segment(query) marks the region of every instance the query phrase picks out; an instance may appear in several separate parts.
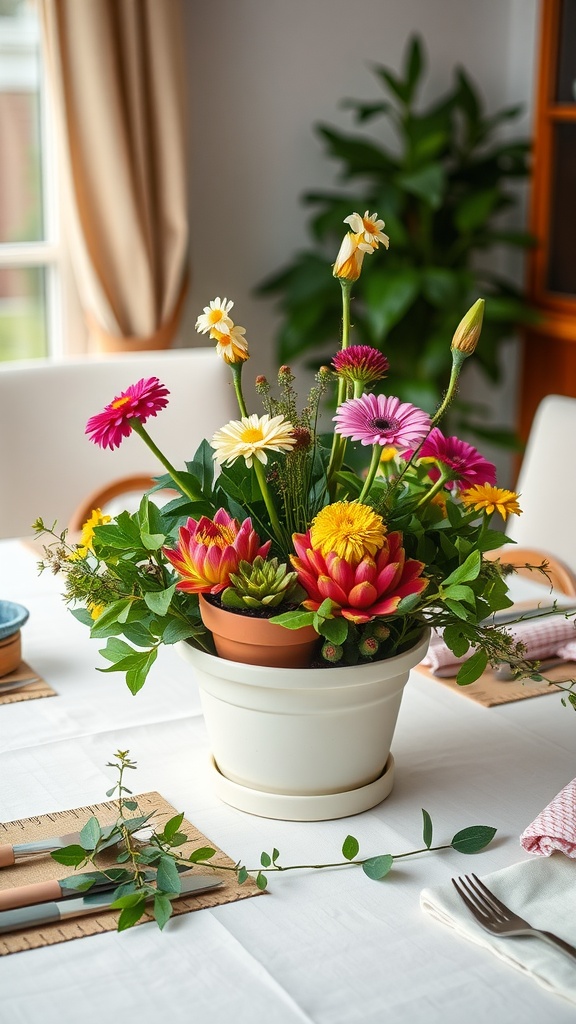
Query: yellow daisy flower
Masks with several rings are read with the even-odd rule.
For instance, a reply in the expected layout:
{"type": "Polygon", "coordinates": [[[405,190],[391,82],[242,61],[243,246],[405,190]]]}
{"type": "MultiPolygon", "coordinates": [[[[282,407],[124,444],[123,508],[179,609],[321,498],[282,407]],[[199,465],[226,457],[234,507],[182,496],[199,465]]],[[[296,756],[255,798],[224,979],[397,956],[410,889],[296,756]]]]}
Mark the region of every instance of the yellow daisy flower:
{"type": "Polygon", "coordinates": [[[358,564],[366,554],[372,557],[383,547],[386,533],[386,527],[381,516],[368,506],[361,503],[340,501],[324,507],[313,520],[310,532],[310,538],[313,548],[321,553],[325,558],[331,551],[350,564],[358,564]]]}
{"type": "Polygon", "coordinates": [[[93,550],[94,528],[107,523],[111,521],[111,517],[102,513],[101,509],[98,508],[93,510],[90,516],[83,526],[79,543],[74,552],[69,556],[70,560],[75,560],[87,557],[93,550]]]}
{"type": "Polygon", "coordinates": [[[373,252],[373,247],[365,241],[362,233],[354,234],[348,232],[344,237],[333,268],[333,277],[354,282],[359,278],[365,254],[373,252]]]}
{"type": "Polygon", "coordinates": [[[270,417],[267,413],[260,417],[256,413],[237,421],[231,421],[224,427],[215,433],[210,443],[215,450],[213,457],[218,464],[231,464],[241,456],[245,458],[247,467],[251,467],[255,458],[263,464],[267,464],[267,451],[290,451],[296,443],[293,425],[281,415],[270,417]]]}
{"type": "Polygon", "coordinates": [[[490,484],[484,484],[474,486],[462,492],[461,497],[463,504],[469,508],[473,508],[477,511],[484,511],[488,514],[498,511],[505,521],[509,514],[520,515],[522,511],[518,504],[518,494],[512,491],[494,486],[490,484]]]}

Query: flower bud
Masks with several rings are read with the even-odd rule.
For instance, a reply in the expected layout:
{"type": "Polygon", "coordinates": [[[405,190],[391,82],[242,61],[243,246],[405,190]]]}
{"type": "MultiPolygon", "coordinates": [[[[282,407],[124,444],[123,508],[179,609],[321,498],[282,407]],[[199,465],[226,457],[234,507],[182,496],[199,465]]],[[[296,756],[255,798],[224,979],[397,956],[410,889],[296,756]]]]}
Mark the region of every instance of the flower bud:
{"type": "Polygon", "coordinates": [[[464,357],[471,355],[475,350],[481,332],[483,320],[485,300],[479,298],[463,317],[454,334],[451,346],[452,350],[456,350],[462,353],[464,357]]]}
{"type": "Polygon", "coordinates": [[[343,655],[343,647],[326,640],[322,648],[322,657],[330,663],[334,664],[340,661],[343,655]]]}

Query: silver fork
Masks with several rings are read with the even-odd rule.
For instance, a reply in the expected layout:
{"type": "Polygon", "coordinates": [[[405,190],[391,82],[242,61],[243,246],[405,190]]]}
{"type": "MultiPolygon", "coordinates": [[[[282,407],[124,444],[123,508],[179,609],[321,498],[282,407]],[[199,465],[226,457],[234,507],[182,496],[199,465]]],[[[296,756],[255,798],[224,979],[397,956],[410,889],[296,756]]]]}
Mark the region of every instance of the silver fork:
{"type": "Polygon", "coordinates": [[[452,877],[452,882],[461,898],[479,923],[488,931],[498,936],[533,935],[539,936],[551,944],[558,947],[576,960],[576,948],[550,932],[535,928],[503,904],[484,884],[476,875],[472,874],[456,879],[452,877]]]}

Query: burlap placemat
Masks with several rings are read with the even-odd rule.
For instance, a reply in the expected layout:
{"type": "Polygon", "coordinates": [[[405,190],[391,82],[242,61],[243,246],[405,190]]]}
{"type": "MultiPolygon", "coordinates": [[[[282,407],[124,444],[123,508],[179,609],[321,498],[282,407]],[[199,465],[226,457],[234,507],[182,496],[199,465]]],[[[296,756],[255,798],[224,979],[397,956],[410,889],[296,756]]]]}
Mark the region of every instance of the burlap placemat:
{"type": "MultiPolygon", "coordinates": [[[[113,823],[117,816],[117,805],[112,801],[103,803],[11,822],[0,824],[0,843],[22,843],[80,830],[92,814],[104,825],[113,823]]],[[[116,929],[119,911],[104,911],[89,916],[21,930],[10,934],[0,935],[0,956],[84,937],[116,929]]],[[[194,870],[223,879],[223,885],[217,889],[196,895],[184,896],[174,902],[174,916],[209,907],[213,907],[262,894],[252,878],[239,886],[234,871],[213,872],[204,865],[198,865],[194,870]]],[[[23,860],[7,868],[0,869],[0,889],[54,879],[60,879],[73,874],[73,870],[57,863],[48,855],[41,855],[23,860]]],[[[209,864],[231,867],[236,863],[185,819],[180,828],[191,840],[180,848],[183,857],[201,847],[209,846],[217,850],[209,864]]],[[[178,812],[156,791],[136,796],[142,813],[153,812],[153,820],[161,826],[178,812]]],[[[138,924],[153,920],[152,914],[146,914],[138,924]]]]}
{"type": "MultiPolygon", "coordinates": [[[[417,672],[436,682],[485,707],[490,707],[509,703],[550,693],[558,694],[558,688],[545,682],[537,682],[529,679],[508,681],[498,679],[492,671],[487,671],[473,683],[462,687],[457,683],[456,676],[444,677],[435,676],[430,668],[420,664],[416,668],[417,672]]],[[[576,676],[576,663],[566,663],[545,670],[547,678],[560,682],[572,679],[576,676]]]]}
{"type": "Polygon", "coordinates": [[[0,678],[0,705],[47,697],[56,696],[56,692],[26,661],[21,661],[19,667],[14,671],[0,678]],[[21,687],[17,685],[29,677],[32,681],[21,687]]]}

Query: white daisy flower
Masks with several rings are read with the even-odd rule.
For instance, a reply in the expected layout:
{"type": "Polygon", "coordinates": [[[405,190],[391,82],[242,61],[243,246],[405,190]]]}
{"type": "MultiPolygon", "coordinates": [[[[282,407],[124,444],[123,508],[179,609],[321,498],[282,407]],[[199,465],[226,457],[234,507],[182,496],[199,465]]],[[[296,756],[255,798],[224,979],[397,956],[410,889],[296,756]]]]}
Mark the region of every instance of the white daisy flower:
{"type": "Polygon", "coordinates": [[[215,330],[222,334],[229,334],[233,324],[228,314],[234,303],[224,298],[216,297],[208,306],[204,307],[202,314],[198,316],[195,327],[198,332],[203,334],[215,330]]]}
{"type": "Polygon", "coordinates": [[[242,456],[246,461],[247,468],[251,467],[255,458],[263,464],[267,463],[267,451],[288,451],[297,443],[293,433],[293,425],[281,415],[271,417],[267,414],[261,415],[254,414],[237,421],[231,421],[214,435],[210,443],[215,450],[213,457],[218,464],[231,464],[242,456]]]}
{"type": "Polygon", "coordinates": [[[370,214],[367,209],[363,217],[357,213],[353,213],[344,219],[344,223],[348,223],[355,234],[363,234],[365,242],[370,244],[374,250],[378,248],[378,244],[382,243],[387,249],[389,245],[389,237],[382,232],[385,225],[384,221],[379,219],[377,213],[370,214]]]}

